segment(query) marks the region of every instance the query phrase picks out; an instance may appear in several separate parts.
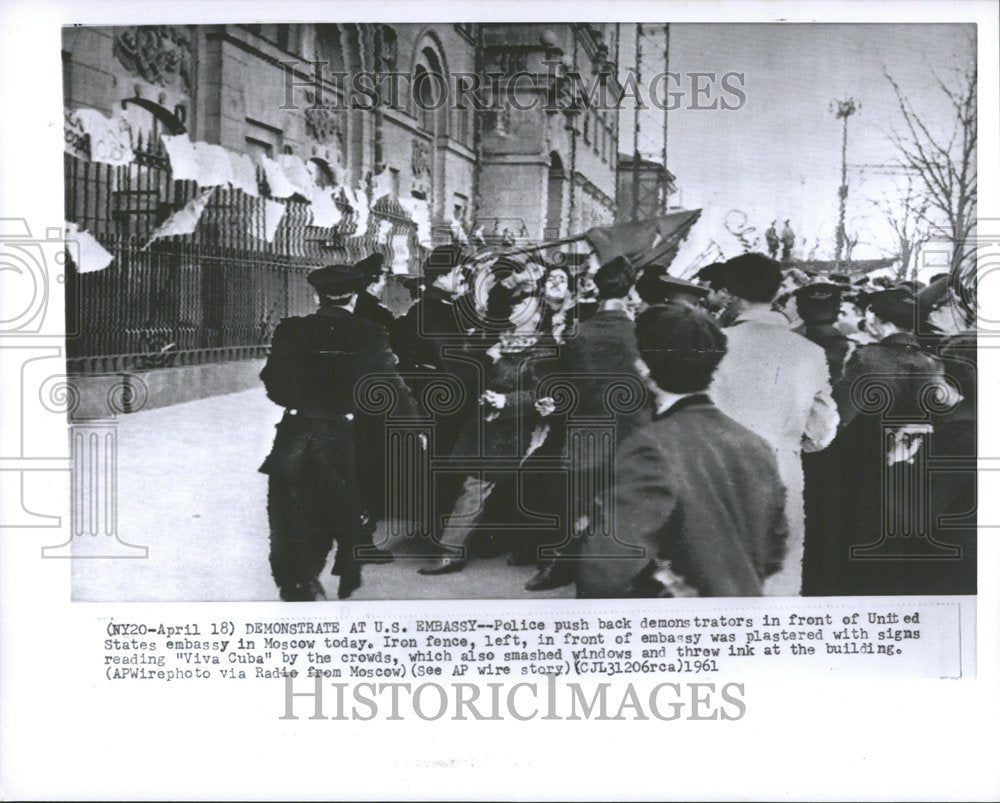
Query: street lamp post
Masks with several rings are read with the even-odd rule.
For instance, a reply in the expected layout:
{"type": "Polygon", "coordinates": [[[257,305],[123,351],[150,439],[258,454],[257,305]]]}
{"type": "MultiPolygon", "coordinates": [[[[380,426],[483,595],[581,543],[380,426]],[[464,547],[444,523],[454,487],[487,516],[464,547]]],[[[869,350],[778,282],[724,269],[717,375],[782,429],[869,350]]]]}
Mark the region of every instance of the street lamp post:
{"type": "Polygon", "coordinates": [[[831,102],[830,109],[837,119],[843,119],[841,182],[839,190],[839,218],[836,236],[836,265],[840,266],[846,239],[845,223],[846,213],[846,201],[848,193],[847,176],[847,134],[849,117],[861,108],[861,104],[851,97],[831,102]]]}

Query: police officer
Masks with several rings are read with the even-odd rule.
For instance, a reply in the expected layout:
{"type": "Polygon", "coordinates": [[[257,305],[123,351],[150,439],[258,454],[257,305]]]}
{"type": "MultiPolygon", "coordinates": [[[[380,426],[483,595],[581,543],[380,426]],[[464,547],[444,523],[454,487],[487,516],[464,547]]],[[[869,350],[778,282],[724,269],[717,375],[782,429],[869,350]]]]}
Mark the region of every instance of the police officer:
{"type": "Polygon", "coordinates": [[[416,410],[410,393],[398,375],[386,333],[379,325],[352,315],[358,292],[363,291],[365,271],[353,265],[332,265],[312,271],[306,278],[317,294],[319,309],[313,315],[284,319],[275,330],[270,355],[261,374],[269,399],[286,408],[271,451],[260,470],[269,476],[268,509],[270,528],[270,566],[283,601],[307,601],[326,598],[319,576],[335,541],[338,547],[332,573],[340,575],[338,597],[347,598],[361,583],[361,561],[357,551],[361,536],[361,507],[355,458],[356,422],[359,412],[356,391],[369,375],[377,375],[377,381],[391,385],[399,401],[396,409],[416,410]]]}
{"type": "Polygon", "coordinates": [[[843,373],[844,367],[853,350],[853,342],[834,326],[839,317],[842,298],[839,284],[820,281],[798,288],[794,293],[798,315],[804,322],[795,331],[823,348],[825,352],[830,373],[831,384],[837,382],[843,373]]]}

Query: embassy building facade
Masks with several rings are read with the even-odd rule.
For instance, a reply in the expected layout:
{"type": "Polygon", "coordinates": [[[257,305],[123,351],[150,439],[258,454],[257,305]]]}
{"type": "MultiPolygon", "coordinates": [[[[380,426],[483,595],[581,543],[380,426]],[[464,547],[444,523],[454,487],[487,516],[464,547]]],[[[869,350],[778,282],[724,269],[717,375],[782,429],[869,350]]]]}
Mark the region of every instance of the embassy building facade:
{"type": "MultiPolygon", "coordinates": [[[[79,265],[67,282],[70,373],[80,374],[174,368],[262,358],[277,321],[313,308],[303,275],[318,264],[357,259],[380,250],[399,277],[419,275],[423,256],[434,243],[468,239],[488,245],[555,238],[614,221],[618,149],[618,25],[614,23],[484,24],[364,24],[350,23],[65,28],[63,38],[64,105],[66,110],[66,217],[68,225],[92,235],[115,260],[98,272],[79,265]]],[[[405,306],[400,283],[390,283],[390,305],[405,306]]]]}

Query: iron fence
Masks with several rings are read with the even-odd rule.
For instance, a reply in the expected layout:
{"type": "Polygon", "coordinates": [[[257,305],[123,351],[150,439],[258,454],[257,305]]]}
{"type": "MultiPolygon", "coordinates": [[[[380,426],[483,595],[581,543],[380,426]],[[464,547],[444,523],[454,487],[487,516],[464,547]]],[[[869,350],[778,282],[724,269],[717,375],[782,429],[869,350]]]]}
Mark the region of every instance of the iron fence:
{"type": "Polygon", "coordinates": [[[359,237],[356,215],[342,193],[336,203],[343,217],[336,227],[312,227],[309,203],[296,199],[279,200],[286,208],[272,242],[266,240],[264,202],[268,189],[262,171],[257,172],[262,197],[255,198],[238,189],[219,187],[214,191],[193,234],[148,241],[159,226],[198,194],[195,182],[174,180],[159,138],[136,143],[134,163],[120,166],[93,163],[65,154],[65,218],[91,233],[115,258],[104,271],[80,273],[71,264],[66,277],[68,370],[72,373],[102,373],[255,358],[265,355],[275,326],[282,318],[311,312],[315,305],[304,275],[319,265],[360,259],[376,251],[393,260],[392,243],[405,235],[409,254],[409,271],[414,274],[424,251],[418,242],[416,225],[392,196],[383,197],[372,207],[367,234],[359,237]]]}

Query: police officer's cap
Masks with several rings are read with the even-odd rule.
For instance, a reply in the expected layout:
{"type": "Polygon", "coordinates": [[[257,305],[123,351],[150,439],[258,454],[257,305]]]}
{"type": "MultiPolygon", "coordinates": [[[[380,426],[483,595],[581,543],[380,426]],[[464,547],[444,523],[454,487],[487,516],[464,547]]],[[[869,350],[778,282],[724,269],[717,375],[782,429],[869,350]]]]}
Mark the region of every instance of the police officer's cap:
{"type": "Polygon", "coordinates": [[[380,253],[374,253],[357,263],[357,267],[362,270],[368,280],[375,280],[383,271],[385,259],[384,255],[380,253]]]}
{"type": "Polygon", "coordinates": [[[366,274],[359,266],[346,264],[333,264],[314,270],[307,275],[307,282],[321,295],[335,297],[347,296],[357,292],[361,289],[366,278],[366,274]]]}
{"type": "Polygon", "coordinates": [[[467,260],[466,250],[459,244],[455,243],[436,246],[430,253],[425,263],[424,270],[424,275],[430,278],[436,278],[444,274],[448,274],[456,268],[464,265],[467,260]]]}
{"type": "Polygon", "coordinates": [[[830,282],[815,282],[796,289],[793,294],[797,299],[812,302],[826,302],[836,297],[838,304],[841,294],[841,286],[830,282]]]}

